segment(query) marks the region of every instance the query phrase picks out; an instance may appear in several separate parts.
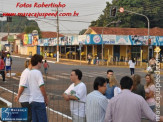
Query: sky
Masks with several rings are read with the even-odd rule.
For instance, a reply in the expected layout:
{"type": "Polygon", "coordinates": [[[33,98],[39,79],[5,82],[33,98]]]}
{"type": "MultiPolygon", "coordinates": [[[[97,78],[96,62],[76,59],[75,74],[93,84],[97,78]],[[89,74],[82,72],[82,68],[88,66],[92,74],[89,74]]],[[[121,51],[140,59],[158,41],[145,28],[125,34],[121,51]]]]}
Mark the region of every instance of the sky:
{"type": "MultiPolygon", "coordinates": [[[[74,33],[78,34],[82,29],[87,29],[90,24],[91,21],[96,20],[98,19],[99,15],[103,13],[102,11],[105,9],[107,1],[110,2],[111,0],[108,1],[108,0],[0,0],[0,13],[5,12],[20,13],[18,12],[25,13],[38,13],[36,12],[43,13],[56,13],[57,9],[56,7],[51,7],[47,8],[43,7],[37,8],[35,7],[34,9],[34,5],[35,3],[42,4],[43,2],[46,4],[50,4],[52,3],[59,4],[59,1],[63,6],[65,3],[65,7],[59,7],[58,9],[59,13],[72,13],[72,16],[59,16],[59,27],[60,33],[74,33]],[[24,3],[28,4],[29,7],[28,8],[22,7],[24,3]],[[79,13],[78,16],[73,16],[73,15],[76,10],[76,13],[79,13]],[[18,4],[19,2],[19,6],[18,4]],[[30,5],[31,3],[31,7],[30,5]]],[[[37,17],[33,17],[28,19],[36,20],[42,32],[43,31],[56,31],[56,17],[49,17],[43,18],[45,17],[41,17],[35,18],[37,17]]],[[[3,20],[7,18],[5,17],[3,17],[3,20]]]]}

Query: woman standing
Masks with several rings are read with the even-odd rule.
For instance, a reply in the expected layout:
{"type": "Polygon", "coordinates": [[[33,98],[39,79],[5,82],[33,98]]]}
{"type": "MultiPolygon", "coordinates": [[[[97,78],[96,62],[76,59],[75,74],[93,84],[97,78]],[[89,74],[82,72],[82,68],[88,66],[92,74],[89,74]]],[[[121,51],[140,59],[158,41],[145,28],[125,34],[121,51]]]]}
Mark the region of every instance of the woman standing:
{"type": "Polygon", "coordinates": [[[144,85],[141,84],[141,76],[137,74],[136,74],[132,76],[133,82],[133,87],[132,92],[141,96],[145,99],[145,94],[144,85]]]}
{"type": "Polygon", "coordinates": [[[131,61],[130,59],[129,62],[128,62],[131,74],[132,76],[134,73],[134,71],[136,63],[133,57],[131,61]]]}
{"type": "Polygon", "coordinates": [[[145,77],[146,81],[145,88],[145,97],[147,102],[152,110],[154,111],[156,102],[154,97],[155,89],[156,89],[154,83],[154,79],[152,75],[153,74],[147,74],[145,77]]]}
{"type": "Polygon", "coordinates": [[[117,86],[119,86],[117,81],[115,77],[113,76],[112,75],[109,79],[109,83],[107,85],[107,89],[105,93],[105,97],[106,95],[107,99],[111,99],[113,97],[117,95],[121,92],[121,89],[117,86]]]}
{"type": "Polygon", "coordinates": [[[30,122],[32,121],[32,117],[31,106],[29,103],[30,92],[29,89],[28,80],[27,80],[29,73],[32,68],[31,62],[32,61],[28,60],[25,62],[25,66],[26,68],[22,73],[20,79],[19,85],[18,94],[15,98],[15,101],[20,102],[22,107],[24,108],[28,108],[28,120],[25,122],[30,122]]]}

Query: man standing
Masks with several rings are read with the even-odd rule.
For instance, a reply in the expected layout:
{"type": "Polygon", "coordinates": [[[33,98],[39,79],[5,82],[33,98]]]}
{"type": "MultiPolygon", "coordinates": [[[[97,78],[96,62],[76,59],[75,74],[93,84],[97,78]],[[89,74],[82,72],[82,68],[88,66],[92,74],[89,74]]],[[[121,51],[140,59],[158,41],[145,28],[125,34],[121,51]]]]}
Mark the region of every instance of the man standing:
{"type": "Polygon", "coordinates": [[[121,79],[120,83],[122,91],[121,93],[113,98],[109,101],[105,116],[105,122],[137,122],[141,122],[141,118],[144,114],[149,120],[156,122],[156,116],[155,114],[148,105],[142,96],[135,94],[131,92],[132,88],[133,82],[131,78],[127,76],[126,76],[121,79]]]}
{"type": "Polygon", "coordinates": [[[109,79],[112,75],[113,76],[114,73],[113,70],[107,70],[107,80],[106,78],[107,82],[108,83],[109,83],[109,79]]]}
{"type": "Polygon", "coordinates": [[[104,95],[107,88],[106,86],[107,84],[106,79],[102,77],[97,77],[94,82],[94,91],[90,93],[87,95],[86,106],[86,116],[87,122],[104,122],[105,114],[108,102],[107,98],[104,95]]]}
{"type": "Polygon", "coordinates": [[[42,65],[42,61],[43,57],[41,55],[35,54],[31,59],[32,69],[29,73],[28,82],[29,80],[29,88],[30,94],[29,103],[31,103],[32,113],[32,121],[35,122],[47,122],[46,107],[46,106],[48,103],[48,101],[44,85],[44,83],[43,79],[42,74],[39,70],[40,69],[42,65]]]}
{"type": "Polygon", "coordinates": [[[11,78],[11,71],[12,59],[9,53],[7,54],[7,58],[4,58],[5,65],[6,71],[5,75],[9,72],[11,78]]]}
{"type": "Polygon", "coordinates": [[[87,90],[85,85],[82,81],[81,83],[82,76],[82,72],[78,69],[74,69],[76,70],[72,70],[70,77],[71,81],[73,82],[69,87],[63,94],[64,99],[67,101],[71,100],[70,101],[70,108],[72,116],[72,118],[73,122],[85,122],[85,106],[87,90]]]}

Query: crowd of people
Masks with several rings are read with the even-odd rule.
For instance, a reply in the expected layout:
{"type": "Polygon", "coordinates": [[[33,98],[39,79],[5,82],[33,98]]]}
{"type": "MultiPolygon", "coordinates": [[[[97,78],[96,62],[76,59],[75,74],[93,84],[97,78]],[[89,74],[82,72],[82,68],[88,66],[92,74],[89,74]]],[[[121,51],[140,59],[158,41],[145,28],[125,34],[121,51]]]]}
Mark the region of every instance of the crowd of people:
{"type": "MultiPolygon", "coordinates": [[[[156,122],[157,117],[155,113],[156,102],[155,99],[155,90],[156,90],[152,74],[146,74],[145,78],[146,82],[144,86],[141,83],[141,76],[133,73],[131,77],[127,76],[122,77],[122,79],[118,82],[116,79],[116,75],[112,70],[108,70],[106,73],[107,78],[101,77],[96,77],[94,81],[93,86],[94,90],[87,95],[87,89],[86,85],[82,81],[82,71],[78,69],[73,69],[70,75],[70,79],[72,83],[65,91],[62,96],[66,101],[70,101],[70,109],[72,117],[72,122],[141,122],[141,118],[144,117],[151,121],[156,122]]],[[[15,98],[15,100],[20,102],[22,107],[28,108],[28,118],[27,122],[47,122],[46,106],[48,105],[48,101],[45,88],[42,74],[39,70],[42,65],[43,56],[36,54],[30,58],[32,59],[25,62],[25,70],[22,72],[19,85],[18,94],[15,98]]],[[[160,121],[163,121],[163,117],[160,115],[160,121]]],[[[48,64],[45,64],[44,68],[48,68],[48,64]]]]}
{"type": "Polygon", "coordinates": [[[142,117],[144,117],[148,119],[153,122],[155,122],[158,120],[163,121],[163,116],[158,117],[155,113],[156,102],[154,97],[155,91],[154,79],[152,75],[153,74],[148,74],[145,76],[146,82],[144,87],[141,83],[141,76],[137,74],[133,75],[131,76],[133,77],[125,76],[120,80],[120,86],[116,79],[113,71],[108,69],[107,74],[107,79],[103,77],[96,77],[93,85],[94,91],[93,91],[87,95],[87,92],[85,84],[81,81],[82,77],[82,73],[80,70],[76,69],[77,70],[72,70],[70,78],[73,83],[69,86],[69,87],[63,94],[63,96],[66,101],[70,101],[70,108],[73,122],[141,122],[142,117]],[[86,103],[86,107],[84,107],[84,103],[86,103]]]}

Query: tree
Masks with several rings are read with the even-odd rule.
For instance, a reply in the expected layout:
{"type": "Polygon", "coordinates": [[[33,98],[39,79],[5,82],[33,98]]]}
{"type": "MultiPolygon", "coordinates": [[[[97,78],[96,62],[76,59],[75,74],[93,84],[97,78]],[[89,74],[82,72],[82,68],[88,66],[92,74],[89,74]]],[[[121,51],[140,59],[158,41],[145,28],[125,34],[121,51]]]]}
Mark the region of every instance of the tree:
{"type": "Polygon", "coordinates": [[[88,29],[82,29],[79,33],[79,35],[83,35],[86,31],[88,29]]]}
{"type": "MultiPolygon", "coordinates": [[[[28,20],[27,17],[12,16],[12,22],[8,22],[8,23],[5,21],[3,21],[3,24],[0,24],[0,29],[1,27],[3,32],[8,32],[8,28],[9,30],[9,32],[16,33],[22,33],[24,31],[25,27],[30,25],[35,26],[39,28],[37,22],[33,20],[28,20]]],[[[0,22],[2,22],[1,20],[0,22]]]]}
{"type": "MultiPolygon", "coordinates": [[[[123,13],[117,12],[117,13],[116,17],[112,18],[109,16],[110,12],[110,10],[111,6],[117,6],[118,10],[121,6],[122,7],[127,10],[143,14],[147,16],[149,18],[150,22],[150,26],[151,28],[155,27],[159,27],[162,28],[163,26],[163,5],[162,7],[163,0],[113,0],[111,4],[107,2],[106,8],[105,8],[103,12],[96,21],[92,21],[90,26],[104,26],[109,23],[113,21],[121,20],[121,25],[120,23],[119,27],[123,27],[128,28],[126,27],[135,28],[143,28],[148,27],[147,21],[145,17],[134,14],[129,13],[125,12],[123,13]]],[[[113,26],[117,26],[115,25],[110,25],[113,26]]]]}
{"type": "Polygon", "coordinates": [[[38,32],[39,38],[42,38],[41,32],[39,27],[32,25],[30,26],[26,26],[24,30],[25,33],[28,34],[32,33],[33,30],[37,30],[38,32]]]}

